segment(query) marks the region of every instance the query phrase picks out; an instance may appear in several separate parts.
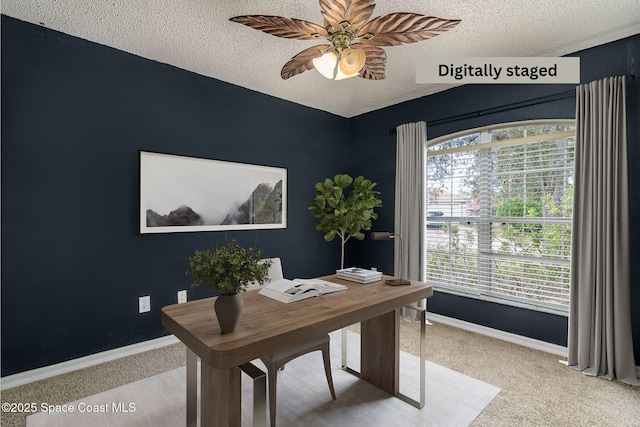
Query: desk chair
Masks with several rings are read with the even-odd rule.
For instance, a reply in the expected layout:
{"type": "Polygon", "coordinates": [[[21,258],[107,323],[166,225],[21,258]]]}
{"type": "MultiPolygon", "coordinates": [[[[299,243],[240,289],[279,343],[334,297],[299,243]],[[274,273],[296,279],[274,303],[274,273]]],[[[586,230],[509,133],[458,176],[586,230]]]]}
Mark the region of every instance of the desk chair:
{"type": "MultiPolygon", "coordinates": [[[[267,368],[269,395],[269,401],[270,423],[271,427],[276,427],[276,412],[277,376],[278,370],[284,369],[284,365],[288,362],[298,357],[311,352],[319,350],[322,352],[326,377],[333,400],[337,400],[332,379],[329,348],[329,334],[320,337],[298,345],[259,357],[267,368]]],[[[269,282],[284,278],[280,258],[272,258],[267,260],[272,262],[268,276],[269,282]]],[[[249,290],[260,286],[258,285],[250,285],[249,290]]]]}

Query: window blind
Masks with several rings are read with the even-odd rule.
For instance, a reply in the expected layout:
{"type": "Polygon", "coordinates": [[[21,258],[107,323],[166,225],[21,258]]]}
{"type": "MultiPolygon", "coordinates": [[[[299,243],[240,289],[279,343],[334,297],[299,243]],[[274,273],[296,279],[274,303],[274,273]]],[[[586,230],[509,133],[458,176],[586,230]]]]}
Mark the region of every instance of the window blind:
{"type": "Polygon", "coordinates": [[[427,195],[426,278],[438,289],[457,291],[488,298],[524,304],[535,308],[565,312],[568,305],[570,266],[571,218],[573,186],[574,130],[572,126],[554,124],[517,127],[477,132],[441,142],[427,150],[427,195]]]}

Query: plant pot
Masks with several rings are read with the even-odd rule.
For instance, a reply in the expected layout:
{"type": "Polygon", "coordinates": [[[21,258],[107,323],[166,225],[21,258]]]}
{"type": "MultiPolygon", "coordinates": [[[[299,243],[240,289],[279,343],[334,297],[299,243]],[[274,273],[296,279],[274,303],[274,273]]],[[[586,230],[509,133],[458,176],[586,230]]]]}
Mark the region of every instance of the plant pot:
{"type": "Polygon", "coordinates": [[[238,293],[233,295],[219,295],[214,304],[214,309],[221,328],[221,333],[225,334],[233,332],[236,328],[244,305],[242,296],[238,293]]]}

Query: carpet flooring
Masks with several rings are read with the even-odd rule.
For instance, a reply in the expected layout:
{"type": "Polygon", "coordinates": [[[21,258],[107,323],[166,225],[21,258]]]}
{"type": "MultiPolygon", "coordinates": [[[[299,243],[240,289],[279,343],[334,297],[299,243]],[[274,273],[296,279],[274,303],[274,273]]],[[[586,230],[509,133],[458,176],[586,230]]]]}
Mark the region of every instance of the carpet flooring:
{"type": "MultiPolygon", "coordinates": [[[[338,400],[332,401],[326,382],[320,352],[310,353],[291,362],[278,375],[278,426],[336,426],[341,425],[370,427],[396,425],[469,426],[499,392],[499,388],[430,362],[426,366],[426,406],[419,410],[340,369],[341,335],[336,332],[331,335],[332,372],[338,400]]],[[[128,427],[138,426],[171,427],[185,424],[185,368],[183,367],[69,403],[67,409],[72,408],[74,412],[38,413],[27,417],[27,427],[88,426],[96,427],[109,426],[128,427]]],[[[418,380],[419,358],[402,351],[400,366],[400,391],[416,400],[419,395],[418,380]]],[[[243,426],[252,426],[252,381],[243,374],[243,426]]],[[[359,335],[349,332],[349,364],[353,369],[358,369],[359,335]]],[[[256,366],[263,367],[259,361],[255,361],[256,366]]]]}

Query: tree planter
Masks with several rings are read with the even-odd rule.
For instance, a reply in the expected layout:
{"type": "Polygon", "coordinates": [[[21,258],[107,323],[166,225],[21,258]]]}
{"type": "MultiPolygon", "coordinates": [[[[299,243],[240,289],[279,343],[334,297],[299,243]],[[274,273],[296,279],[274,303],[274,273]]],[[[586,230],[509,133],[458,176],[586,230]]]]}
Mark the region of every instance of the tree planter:
{"type": "Polygon", "coordinates": [[[237,327],[244,304],[242,296],[238,293],[233,295],[219,295],[214,304],[214,309],[220,325],[222,334],[232,333],[237,327]]]}

